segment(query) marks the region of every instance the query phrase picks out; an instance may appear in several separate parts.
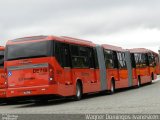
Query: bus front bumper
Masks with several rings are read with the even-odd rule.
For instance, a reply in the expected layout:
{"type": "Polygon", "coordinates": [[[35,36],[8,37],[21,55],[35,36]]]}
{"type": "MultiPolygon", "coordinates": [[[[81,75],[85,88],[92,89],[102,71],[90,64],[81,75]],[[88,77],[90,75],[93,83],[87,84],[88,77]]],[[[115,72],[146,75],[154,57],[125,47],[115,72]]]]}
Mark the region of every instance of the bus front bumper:
{"type": "Polygon", "coordinates": [[[57,87],[59,86],[55,85],[44,85],[42,86],[25,87],[21,87],[13,88],[9,88],[6,90],[6,94],[7,98],[17,97],[30,96],[46,95],[49,95],[56,94],[54,95],[58,94],[58,89],[57,87]]]}

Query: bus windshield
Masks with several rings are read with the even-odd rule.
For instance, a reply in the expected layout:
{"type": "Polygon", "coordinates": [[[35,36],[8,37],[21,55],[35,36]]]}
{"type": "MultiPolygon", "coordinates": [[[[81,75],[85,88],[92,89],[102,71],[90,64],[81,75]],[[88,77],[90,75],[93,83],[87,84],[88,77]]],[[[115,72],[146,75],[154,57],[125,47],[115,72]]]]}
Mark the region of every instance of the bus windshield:
{"type": "Polygon", "coordinates": [[[4,65],[4,51],[0,51],[0,67],[3,67],[4,65]]]}
{"type": "Polygon", "coordinates": [[[33,42],[18,44],[8,45],[6,49],[7,49],[6,52],[6,60],[15,60],[22,59],[31,58],[44,57],[51,56],[53,52],[53,41],[42,41],[40,42],[33,42]]]}

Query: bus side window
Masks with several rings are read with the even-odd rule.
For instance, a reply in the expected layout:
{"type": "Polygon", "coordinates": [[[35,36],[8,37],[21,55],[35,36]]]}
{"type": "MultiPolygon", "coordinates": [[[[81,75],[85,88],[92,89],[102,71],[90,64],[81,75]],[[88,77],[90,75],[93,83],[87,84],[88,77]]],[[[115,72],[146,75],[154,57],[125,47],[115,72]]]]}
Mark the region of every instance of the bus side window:
{"type": "Polygon", "coordinates": [[[93,49],[94,61],[94,68],[99,68],[99,66],[97,54],[96,48],[93,49]]]}
{"type": "Polygon", "coordinates": [[[4,55],[0,55],[0,67],[4,67],[4,55]]]}
{"type": "Polygon", "coordinates": [[[113,51],[113,56],[114,68],[119,68],[118,64],[118,60],[116,51],[113,51]]]}
{"type": "Polygon", "coordinates": [[[56,58],[62,67],[71,67],[70,56],[70,54],[69,45],[64,43],[59,42],[55,42],[55,54],[56,58]]]}
{"type": "Polygon", "coordinates": [[[131,53],[131,62],[132,68],[136,68],[135,57],[133,53],[131,53]]]}
{"type": "Polygon", "coordinates": [[[150,57],[147,53],[145,54],[146,58],[146,65],[149,66],[150,58],[150,57]]]}
{"type": "Polygon", "coordinates": [[[137,53],[133,53],[134,55],[135,62],[136,68],[139,68],[138,61],[138,54],[137,53]]]}
{"type": "Polygon", "coordinates": [[[126,60],[124,51],[122,54],[123,64],[124,65],[123,68],[127,68],[126,60]]]}
{"type": "Polygon", "coordinates": [[[114,68],[113,55],[113,51],[109,50],[104,50],[104,56],[105,60],[106,68],[114,68]]]}
{"type": "Polygon", "coordinates": [[[125,69],[126,68],[127,68],[125,57],[125,56],[124,52],[117,52],[118,60],[119,64],[119,68],[125,69]]]}
{"type": "Polygon", "coordinates": [[[90,48],[76,45],[71,45],[71,53],[72,67],[77,68],[89,68],[90,67],[89,58],[89,50],[88,49],[90,48]]]}
{"type": "Polygon", "coordinates": [[[61,49],[61,44],[59,42],[55,42],[55,56],[57,60],[60,64],[62,67],[62,60],[61,57],[62,59],[61,52],[62,52],[61,49]]]}
{"type": "Polygon", "coordinates": [[[93,48],[89,48],[88,50],[89,54],[89,58],[90,68],[95,68],[95,66],[94,53],[93,48]]]}
{"type": "Polygon", "coordinates": [[[63,44],[62,52],[63,56],[63,67],[71,67],[71,61],[70,52],[69,45],[67,44],[63,44]]]}
{"type": "Polygon", "coordinates": [[[156,64],[157,66],[159,62],[159,58],[156,54],[155,59],[156,64]]]}
{"type": "Polygon", "coordinates": [[[136,68],[140,68],[141,66],[141,54],[139,53],[135,53],[134,56],[135,56],[136,68]]]}
{"type": "Polygon", "coordinates": [[[156,65],[155,56],[154,57],[153,53],[149,53],[149,66],[153,67],[154,66],[156,65]]]}

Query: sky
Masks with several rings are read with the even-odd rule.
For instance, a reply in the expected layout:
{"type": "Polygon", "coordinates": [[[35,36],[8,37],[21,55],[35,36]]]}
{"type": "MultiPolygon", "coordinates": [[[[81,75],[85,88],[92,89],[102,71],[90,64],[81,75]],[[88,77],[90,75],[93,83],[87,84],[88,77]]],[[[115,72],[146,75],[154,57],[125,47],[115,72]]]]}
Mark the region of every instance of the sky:
{"type": "Polygon", "coordinates": [[[160,47],[160,0],[0,0],[0,45],[5,45],[7,41],[12,39],[29,36],[41,35],[45,35],[68,36],[88,40],[92,41],[98,44],[109,44],[123,47],[124,48],[136,48],[138,47],[143,48],[147,48],[157,52],[160,47]]]}

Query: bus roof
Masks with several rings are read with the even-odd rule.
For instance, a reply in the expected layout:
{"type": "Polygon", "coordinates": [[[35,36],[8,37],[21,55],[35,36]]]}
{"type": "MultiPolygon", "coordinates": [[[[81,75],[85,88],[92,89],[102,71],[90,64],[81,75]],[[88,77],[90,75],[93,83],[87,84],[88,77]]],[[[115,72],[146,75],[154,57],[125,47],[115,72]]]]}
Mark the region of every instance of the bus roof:
{"type": "Polygon", "coordinates": [[[53,40],[63,42],[74,44],[82,45],[87,46],[95,46],[97,45],[93,43],[93,42],[85,40],[74,38],[62,36],[61,37],[55,36],[51,35],[53,36],[44,36],[40,35],[42,36],[31,36],[27,37],[19,38],[13,40],[9,40],[7,43],[7,45],[12,44],[17,44],[29,42],[35,42],[49,40],[53,40]]]}
{"type": "Polygon", "coordinates": [[[151,50],[144,48],[134,48],[130,49],[126,49],[128,50],[132,53],[146,53],[151,52],[157,54],[157,53],[151,50]]]}
{"type": "Polygon", "coordinates": [[[91,46],[95,46],[97,45],[92,42],[87,40],[86,40],[74,38],[73,37],[61,36],[63,40],[64,38],[66,43],[67,42],[79,44],[85,44],[91,46]]]}
{"type": "Polygon", "coordinates": [[[102,44],[102,47],[105,49],[116,51],[127,51],[121,47],[116,46],[107,44],[102,44]]]}

